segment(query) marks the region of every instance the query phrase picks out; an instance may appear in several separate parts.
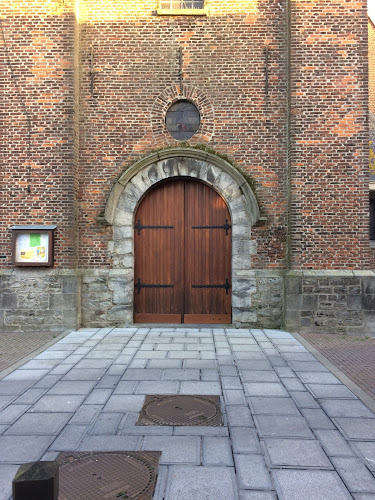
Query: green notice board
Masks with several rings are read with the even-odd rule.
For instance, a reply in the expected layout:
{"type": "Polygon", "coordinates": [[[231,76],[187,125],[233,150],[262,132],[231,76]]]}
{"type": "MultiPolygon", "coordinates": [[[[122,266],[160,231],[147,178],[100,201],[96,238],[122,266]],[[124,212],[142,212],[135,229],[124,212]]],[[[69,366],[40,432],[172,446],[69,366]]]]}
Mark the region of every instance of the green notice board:
{"type": "Polygon", "coordinates": [[[41,233],[31,233],[30,236],[30,247],[40,246],[39,245],[41,244],[41,233]]]}

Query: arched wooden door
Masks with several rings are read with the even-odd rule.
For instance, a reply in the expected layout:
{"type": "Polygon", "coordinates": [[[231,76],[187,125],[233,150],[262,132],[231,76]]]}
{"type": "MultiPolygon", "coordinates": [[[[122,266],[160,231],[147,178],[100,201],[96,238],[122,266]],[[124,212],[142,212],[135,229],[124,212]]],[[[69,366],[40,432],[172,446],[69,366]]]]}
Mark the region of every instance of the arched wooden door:
{"type": "Polygon", "coordinates": [[[162,183],[147,193],[137,211],[135,219],[135,280],[134,321],[144,323],[231,323],[231,225],[229,211],[223,199],[210,187],[198,181],[187,179],[179,179],[162,183]]]}

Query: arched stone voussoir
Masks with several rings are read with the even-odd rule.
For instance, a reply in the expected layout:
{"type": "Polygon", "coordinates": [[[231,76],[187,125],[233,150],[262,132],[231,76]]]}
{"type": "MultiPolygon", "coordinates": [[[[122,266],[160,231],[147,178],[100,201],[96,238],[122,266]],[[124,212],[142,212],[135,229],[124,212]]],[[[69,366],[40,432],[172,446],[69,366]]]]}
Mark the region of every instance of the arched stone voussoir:
{"type": "Polygon", "coordinates": [[[233,216],[236,211],[234,201],[242,195],[245,202],[245,209],[248,215],[248,222],[250,226],[255,224],[259,218],[259,207],[255,196],[249,184],[241,173],[229,163],[223,159],[205,151],[191,148],[172,148],[154,153],[136,162],[121,175],[111,191],[105,211],[105,218],[111,225],[124,219],[125,214],[119,214],[125,207],[134,209],[147,190],[155,184],[165,179],[179,177],[190,177],[204,181],[218,191],[225,200],[233,216]],[[127,198],[128,202],[123,203],[127,198]]]}

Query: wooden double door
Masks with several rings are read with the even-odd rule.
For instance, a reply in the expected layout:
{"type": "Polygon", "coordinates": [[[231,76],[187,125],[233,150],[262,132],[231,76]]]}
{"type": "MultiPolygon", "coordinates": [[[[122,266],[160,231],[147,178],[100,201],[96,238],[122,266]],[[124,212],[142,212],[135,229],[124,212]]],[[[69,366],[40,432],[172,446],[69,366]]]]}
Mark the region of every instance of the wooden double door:
{"type": "Polygon", "coordinates": [[[135,266],[134,321],[140,323],[231,323],[231,224],[229,211],[224,201],[218,193],[203,183],[189,179],[181,178],[160,183],[146,194],[137,211],[135,219],[135,266]]]}

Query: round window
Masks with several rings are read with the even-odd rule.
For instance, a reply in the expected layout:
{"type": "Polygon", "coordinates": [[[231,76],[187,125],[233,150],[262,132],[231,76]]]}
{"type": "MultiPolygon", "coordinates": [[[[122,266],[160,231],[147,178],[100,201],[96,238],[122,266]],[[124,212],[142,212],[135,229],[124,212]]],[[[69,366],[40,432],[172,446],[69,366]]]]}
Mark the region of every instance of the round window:
{"type": "Polygon", "coordinates": [[[167,111],[165,121],[167,130],[173,138],[182,141],[190,139],[197,131],[200,125],[200,114],[198,109],[192,102],[185,100],[180,100],[173,104],[167,111]]]}

